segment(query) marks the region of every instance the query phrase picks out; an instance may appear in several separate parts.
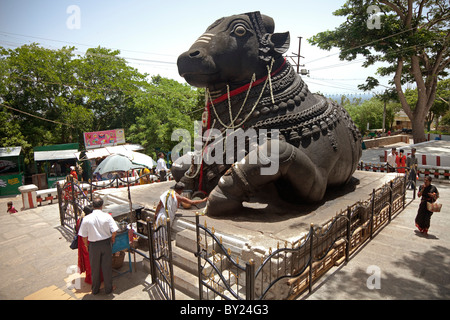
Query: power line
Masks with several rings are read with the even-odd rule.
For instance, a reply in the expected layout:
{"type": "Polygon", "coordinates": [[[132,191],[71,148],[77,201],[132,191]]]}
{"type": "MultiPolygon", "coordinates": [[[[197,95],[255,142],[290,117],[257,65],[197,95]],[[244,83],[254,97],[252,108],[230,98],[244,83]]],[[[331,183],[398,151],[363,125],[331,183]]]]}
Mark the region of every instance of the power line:
{"type": "Polygon", "coordinates": [[[307,62],[309,63],[313,63],[320,60],[339,54],[345,52],[352,50],[370,45],[380,41],[385,40],[392,37],[399,35],[417,28],[418,27],[412,27],[412,28],[405,30],[402,31],[385,37],[377,39],[373,41],[357,46],[347,49],[341,51],[337,53],[328,55],[324,57],[320,57],[314,60],[307,62]]]}
{"type": "MultiPolygon", "coordinates": [[[[81,55],[94,56],[102,58],[110,59],[114,59],[121,58],[127,60],[131,60],[135,61],[142,62],[161,64],[176,65],[176,62],[172,61],[168,61],[151,59],[137,58],[131,57],[115,56],[103,54],[99,53],[85,52],[78,50],[73,50],[73,52],[81,55]]],[[[0,40],[1,43],[5,43],[6,45],[11,47],[24,45],[22,44],[4,40],[0,40]]],[[[48,47],[52,47],[54,46],[47,45],[47,47],[48,48],[44,47],[41,43],[37,48],[46,49],[48,49],[52,50],[52,49],[48,47]]],[[[113,50],[115,49],[113,48],[107,48],[113,50]]],[[[172,56],[170,55],[165,55],[168,56],[172,56]]]]}
{"type": "MultiPolygon", "coordinates": [[[[0,30],[0,33],[8,35],[18,36],[35,39],[57,42],[69,44],[79,45],[89,47],[96,47],[99,45],[85,44],[76,42],[72,42],[61,40],[46,38],[34,36],[20,34],[7,32],[3,31],[0,30]]],[[[167,56],[171,56],[176,57],[175,55],[171,55],[158,53],[149,52],[133,50],[117,48],[110,48],[110,49],[123,51],[136,53],[147,54],[156,55],[167,56]]]]}
{"type": "Polygon", "coordinates": [[[0,103],[0,106],[2,106],[15,111],[19,112],[38,119],[62,125],[71,127],[72,128],[76,128],[70,124],[60,122],[48,119],[23,111],[12,107],[4,104],[0,103]]]}

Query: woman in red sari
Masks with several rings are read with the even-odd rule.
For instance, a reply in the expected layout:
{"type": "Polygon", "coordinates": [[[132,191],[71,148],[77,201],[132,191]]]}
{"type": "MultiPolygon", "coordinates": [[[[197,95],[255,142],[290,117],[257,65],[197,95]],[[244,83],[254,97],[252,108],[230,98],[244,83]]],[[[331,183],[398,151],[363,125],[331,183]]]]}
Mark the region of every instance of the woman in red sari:
{"type": "MultiPolygon", "coordinates": [[[[91,270],[89,258],[89,253],[83,241],[81,236],[78,236],[78,266],[80,271],[79,272],[81,273],[86,272],[85,281],[86,283],[91,284],[92,284],[91,274],[91,270]]],[[[92,212],[92,208],[87,206],[83,208],[83,213],[78,220],[76,225],[76,229],[78,233],[78,231],[84,217],[92,212]]]]}
{"type": "Polygon", "coordinates": [[[400,150],[400,154],[396,156],[396,165],[398,169],[397,170],[398,173],[405,173],[406,161],[406,157],[404,154],[404,149],[400,150]]]}

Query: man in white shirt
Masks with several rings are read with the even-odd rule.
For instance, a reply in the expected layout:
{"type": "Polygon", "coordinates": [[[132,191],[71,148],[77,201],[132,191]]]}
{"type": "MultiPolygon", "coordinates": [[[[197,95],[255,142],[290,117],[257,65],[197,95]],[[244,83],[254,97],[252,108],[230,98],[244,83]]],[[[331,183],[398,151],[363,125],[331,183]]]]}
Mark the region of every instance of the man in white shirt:
{"type": "Polygon", "coordinates": [[[396,158],[397,154],[396,149],[394,146],[391,151],[387,156],[388,171],[391,172],[395,172],[396,162],[396,158]]]}
{"type": "Polygon", "coordinates": [[[108,294],[113,291],[112,278],[112,245],[115,241],[116,234],[118,227],[111,215],[102,211],[103,201],[100,197],[93,198],[93,212],[85,217],[84,217],[78,234],[82,237],[87,250],[88,249],[92,275],[92,294],[96,294],[99,292],[101,281],[101,272],[102,270],[105,289],[105,293],[108,294]]]}
{"type": "Polygon", "coordinates": [[[163,153],[159,153],[158,157],[160,158],[157,161],[156,172],[159,176],[160,177],[160,181],[166,181],[166,175],[168,171],[165,160],[164,159],[164,155],[163,153]]]}

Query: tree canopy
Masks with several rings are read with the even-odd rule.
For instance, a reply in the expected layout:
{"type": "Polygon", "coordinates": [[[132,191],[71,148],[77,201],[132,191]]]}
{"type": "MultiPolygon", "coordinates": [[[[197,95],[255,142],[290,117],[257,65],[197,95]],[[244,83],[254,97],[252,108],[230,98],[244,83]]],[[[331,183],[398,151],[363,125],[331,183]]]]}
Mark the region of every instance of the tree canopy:
{"type": "Polygon", "coordinates": [[[37,146],[77,142],[84,146],[83,132],[87,132],[123,128],[127,142],[142,144],[148,155],[156,149],[169,150],[177,143],[170,141],[169,131],[177,127],[193,131],[193,120],[199,119],[201,114],[203,94],[190,86],[157,76],[149,80],[147,74],[142,74],[127,64],[118,51],[100,47],[88,49],[84,55],[75,55],[76,47],[65,47],[56,50],[46,49],[35,43],[11,49],[0,48],[0,118],[3,124],[0,136],[1,146],[22,146],[25,151],[27,164],[32,160],[31,148],[37,146]]]}
{"type": "MultiPolygon", "coordinates": [[[[347,20],[333,31],[328,30],[320,33],[308,39],[310,43],[328,51],[335,46],[340,49],[340,59],[345,60],[353,60],[359,55],[365,57],[364,68],[379,62],[383,63],[377,72],[379,76],[393,75],[391,83],[395,87],[398,97],[403,109],[412,122],[414,142],[420,142],[425,140],[424,129],[425,119],[435,100],[438,80],[447,77],[450,60],[450,5],[449,1],[433,0],[397,0],[393,1],[383,0],[349,0],[339,9],[332,13],[337,16],[345,16],[347,20]],[[418,96],[415,105],[408,104],[403,87],[409,83],[413,83],[417,88],[418,96]]],[[[363,89],[372,89],[380,83],[375,77],[369,77],[363,89]]]]}

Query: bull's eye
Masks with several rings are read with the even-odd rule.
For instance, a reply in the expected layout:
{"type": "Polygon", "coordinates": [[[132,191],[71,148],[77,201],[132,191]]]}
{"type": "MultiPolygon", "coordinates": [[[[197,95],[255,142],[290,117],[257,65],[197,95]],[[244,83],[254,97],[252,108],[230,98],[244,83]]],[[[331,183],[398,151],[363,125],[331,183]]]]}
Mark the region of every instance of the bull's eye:
{"type": "Polygon", "coordinates": [[[244,36],[246,34],[247,30],[244,26],[240,25],[237,25],[234,29],[233,31],[235,35],[239,36],[240,37],[244,36]]]}

